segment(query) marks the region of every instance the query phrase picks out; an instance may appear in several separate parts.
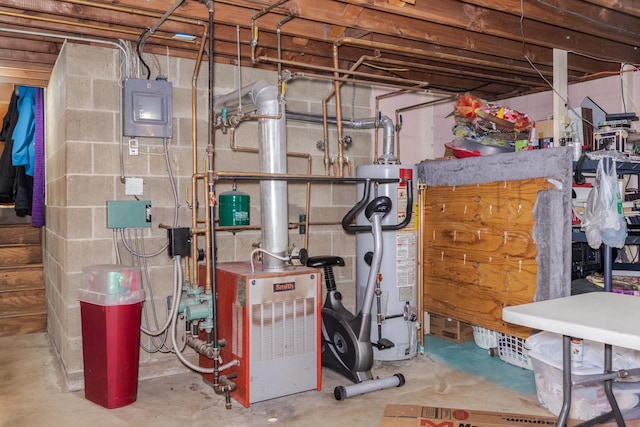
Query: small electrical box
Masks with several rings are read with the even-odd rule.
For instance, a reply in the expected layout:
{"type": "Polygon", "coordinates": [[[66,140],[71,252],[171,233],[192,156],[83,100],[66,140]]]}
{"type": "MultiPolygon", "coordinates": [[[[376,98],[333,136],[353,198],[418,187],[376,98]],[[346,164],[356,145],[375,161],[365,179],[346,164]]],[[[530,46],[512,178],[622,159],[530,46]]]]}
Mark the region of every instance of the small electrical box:
{"type": "Polygon", "coordinates": [[[123,83],[122,110],[123,123],[122,127],[124,136],[135,137],[147,137],[168,138],[172,137],[172,84],[165,80],[125,79],[123,83]]]}
{"type": "Polygon", "coordinates": [[[115,200],[113,201],[107,201],[107,228],[111,229],[128,228],[147,228],[151,227],[151,200],[115,200]]]}

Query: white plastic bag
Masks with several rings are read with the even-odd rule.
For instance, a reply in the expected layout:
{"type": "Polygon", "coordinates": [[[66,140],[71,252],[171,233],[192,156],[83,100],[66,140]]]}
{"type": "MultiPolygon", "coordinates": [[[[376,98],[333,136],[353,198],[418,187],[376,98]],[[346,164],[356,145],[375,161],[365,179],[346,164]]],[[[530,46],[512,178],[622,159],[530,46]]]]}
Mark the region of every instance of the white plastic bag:
{"type": "Polygon", "coordinates": [[[602,243],[602,235],[600,229],[601,215],[603,211],[600,207],[598,187],[594,186],[589,192],[581,224],[581,230],[584,231],[589,245],[593,249],[598,249],[602,243]]]}
{"type": "Polygon", "coordinates": [[[598,249],[602,243],[611,247],[622,248],[625,244],[627,233],[626,221],[623,214],[622,199],[618,185],[616,164],[614,159],[601,158],[598,164],[595,184],[589,194],[581,228],[585,232],[589,246],[594,249],[598,249]],[[603,161],[610,162],[609,170],[605,171],[603,161]]]}

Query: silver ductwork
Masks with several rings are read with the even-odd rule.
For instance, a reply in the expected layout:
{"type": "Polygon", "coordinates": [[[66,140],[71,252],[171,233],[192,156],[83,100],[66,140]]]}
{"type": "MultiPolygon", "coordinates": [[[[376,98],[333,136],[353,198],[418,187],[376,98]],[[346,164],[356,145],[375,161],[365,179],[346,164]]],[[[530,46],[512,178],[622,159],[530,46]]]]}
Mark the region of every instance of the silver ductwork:
{"type": "Polygon", "coordinates": [[[382,116],[380,120],[380,124],[383,128],[383,154],[378,158],[379,164],[395,164],[398,160],[394,153],[394,144],[395,140],[394,135],[394,125],[391,119],[386,116],[382,116]]]}
{"type": "MultiPolygon", "coordinates": [[[[394,153],[395,133],[395,127],[391,118],[382,115],[377,124],[377,125],[383,128],[383,154],[378,158],[379,164],[395,164],[398,160],[394,153]]],[[[372,129],[376,127],[376,118],[364,118],[366,119],[348,120],[342,120],[342,126],[354,129],[372,129]]],[[[317,123],[323,123],[323,116],[295,112],[286,114],[289,120],[294,120],[317,123]]],[[[326,120],[328,124],[336,124],[337,121],[335,117],[330,117],[326,120]]]]}
{"type": "MultiPolygon", "coordinates": [[[[259,81],[238,91],[215,98],[214,109],[218,112],[221,108],[225,108],[231,112],[239,110],[243,112],[255,110],[255,114],[258,118],[258,129],[259,163],[260,173],[287,174],[286,151],[286,124],[284,102],[280,108],[277,87],[265,81],[259,81]]],[[[280,257],[285,257],[288,247],[288,209],[287,182],[283,180],[262,180],[260,184],[261,192],[261,231],[262,247],[264,251],[262,267],[263,271],[281,271],[286,269],[286,262],[268,254],[280,257]]]]}

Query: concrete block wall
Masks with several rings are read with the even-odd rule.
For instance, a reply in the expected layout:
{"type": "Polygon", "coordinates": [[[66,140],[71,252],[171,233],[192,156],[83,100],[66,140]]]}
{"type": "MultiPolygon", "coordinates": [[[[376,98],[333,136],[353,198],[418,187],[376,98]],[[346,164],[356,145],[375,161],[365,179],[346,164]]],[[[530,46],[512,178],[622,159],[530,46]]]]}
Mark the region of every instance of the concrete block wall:
{"type": "MultiPolygon", "coordinates": [[[[164,144],[161,139],[139,138],[140,155],[129,156],[126,140],[121,137],[120,98],[121,64],[118,50],[67,43],[59,57],[46,93],[46,124],[47,224],[45,234],[45,274],[50,336],[59,357],[70,390],[83,387],[82,337],[80,313],[77,295],[83,266],[118,262],[118,253],[123,264],[142,262],[131,257],[122,243],[123,239],[148,254],[160,253],[145,259],[159,324],[166,318],[166,297],[172,293],[173,262],[163,249],[167,233],[159,224],[191,227],[191,211],[185,198],[185,190],[191,187],[192,165],[191,87],[195,61],[171,57],[158,58],[157,63],[174,87],[174,137],[167,142],[166,151],[175,181],[175,193],[169,179],[164,144]],[[121,146],[124,176],[144,179],[144,195],[139,198],[152,200],[152,228],[126,231],[119,236],[106,227],[106,200],[127,200],[121,181],[121,146]]],[[[355,237],[345,234],[338,223],[355,201],[355,186],[351,184],[316,184],[311,185],[310,195],[311,207],[308,251],[312,254],[334,254],[346,257],[347,266],[335,272],[348,304],[354,306],[354,272],[355,237]]],[[[287,125],[288,151],[312,154],[311,174],[324,175],[323,154],[316,146],[316,141],[323,139],[322,125],[290,121],[287,125]]],[[[321,100],[333,89],[330,81],[295,80],[289,83],[286,110],[321,115],[321,100]]],[[[248,260],[253,244],[260,242],[260,231],[216,232],[217,262],[248,260]]],[[[258,172],[257,155],[231,151],[229,135],[218,132],[216,136],[215,170],[258,172]]],[[[207,69],[204,65],[197,79],[197,169],[203,171],[207,136],[207,69]]],[[[370,88],[350,85],[343,86],[343,118],[362,119],[371,117],[370,88]]],[[[185,369],[175,356],[159,352],[141,352],[141,378],[171,374],[185,369]]],[[[373,131],[344,129],[355,141],[346,153],[352,163],[352,175],[358,165],[371,163],[373,131]]],[[[305,209],[307,185],[303,183],[291,183],[288,188],[289,222],[296,222],[305,209]]],[[[215,65],[215,94],[225,94],[237,89],[237,70],[231,66],[215,65]]],[[[235,133],[235,146],[257,147],[257,122],[241,123],[235,133]]],[[[241,182],[237,188],[251,195],[251,225],[260,225],[260,184],[241,182]]],[[[242,81],[245,86],[258,80],[278,82],[275,72],[243,68],[242,81]]],[[[308,174],[307,158],[291,157],[288,161],[289,173],[308,174]]],[[[294,226],[289,235],[289,245],[304,246],[304,237],[294,226]]],[[[337,155],[335,125],[330,130],[330,151],[333,158],[337,155]]],[[[232,183],[222,182],[216,185],[217,194],[230,190],[232,183]]],[[[155,344],[145,337],[142,343],[147,349],[155,344]]],[[[146,301],[145,309],[150,311],[151,301],[146,301]]],[[[336,111],[330,104],[331,115],[336,111]]]]}

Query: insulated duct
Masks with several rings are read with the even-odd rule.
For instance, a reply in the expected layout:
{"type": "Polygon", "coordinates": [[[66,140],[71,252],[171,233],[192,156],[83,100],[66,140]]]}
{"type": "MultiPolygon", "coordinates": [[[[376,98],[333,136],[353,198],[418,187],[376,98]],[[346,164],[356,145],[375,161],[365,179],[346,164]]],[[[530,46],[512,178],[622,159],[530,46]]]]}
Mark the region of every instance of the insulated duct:
{"type": "MultiPolygon", "coordinates": [[[[256,111],[255,115],[258,119],[258,129],[259,165],[261,173],[287,174],[286,153],[286,123],[284,111],[284,103],[280,104],[277,87],[265,81],[259,81],[237,91],[217,97],[214,103],[214,109],[218,111],[225,107],[230,113],[238,111],[241,116],[243,112],[256,111]]],[[[261,206],[261,231],[262,247],[264,251],[262,267],[263,271],[283,271],[286,267],[286,262],[275,257],[285,257],[288,245],[288,213],[287,182],[280,180],[262,180],[260,184],[261,194],[260,200],[261,206]]]]}

